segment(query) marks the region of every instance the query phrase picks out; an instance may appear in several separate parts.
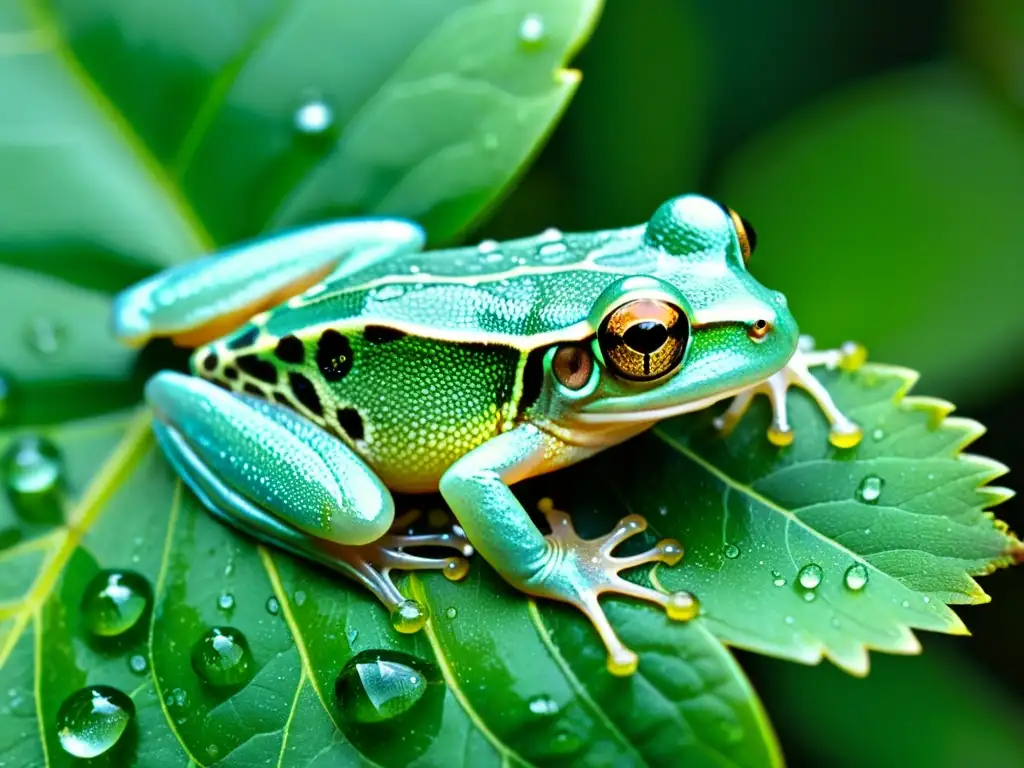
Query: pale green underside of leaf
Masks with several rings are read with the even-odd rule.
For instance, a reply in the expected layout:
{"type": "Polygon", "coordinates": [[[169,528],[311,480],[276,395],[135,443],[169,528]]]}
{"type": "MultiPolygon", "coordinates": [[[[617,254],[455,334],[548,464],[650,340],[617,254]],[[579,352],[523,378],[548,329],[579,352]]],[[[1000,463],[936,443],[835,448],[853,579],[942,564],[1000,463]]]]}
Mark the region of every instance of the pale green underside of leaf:
{"type": "Polygon", "coordinates": [[[0,195],[0,285],[24,300],[5,309],[5,328],[17,351],[0,359],[0,373],[17,378],[25,423],[66,419],[61,408],[48,417],[42,398],[81,404],[76,416],[128,406],[136,390],[124,385],[131,357],[108,338],[109,295],[160,268],[264,232],[330,218],[382,214],[415,218],[436,242],[451,240],[494,203],[542,143],[576,89],[580,75],[563,66],[588,36],[600,10],[600,0],[496,0],[390,3],[266,0],[227,4],[197,0],[142,6],[130,0],[21,0],[0,6],[0,88],[5,104],[0,121],[0,165],[5,171],[0,195]],[[73,358],[57,364],[26,351],[26,339],[41,318],[54,328],[73,358]],[[297,130],[298,114],[308,104],[325,104],[329,125],[317,136],[297,130]],[[537,45],[523,46],[518,25],[532,11],[544,19],[544,39],[537,45]],[[72,383],[97,380],[112,383],[102,397],[72,383]]]}
{"type": "Polygon", "coordinates": [[[576,511],[579,527],[601,531],[626,510],[647,514],[654,536],[678,535],[688,548],[682,565],[657,573],[660,584],[693,590],[703,602],[704,617],[688,625],[672,624],[650,607],[610,600],[609,614],[627,642],[641,654],[640,673],[624,681],[604,671],[604,652],[587,623],[566,608],[524,599],[502,583],[479,558],[465,582],[419,577],[403,588],[429,603],[433,617],[427,630],[411,637],[395,634],[379,605],[355,586],[252,543],[209,518],[176,480],[152,445],[146,412],[52,429],[67,459],[70,486],[79,500],[68,513],[70,524],[0,553],[1,689],[17,690],[24,736],[9,746],[20,762],[63,756],[50,725],[63,698],[81,685],[102,681],[132,692],[146,733],[138,748],[158,764],[220,759],[288,765],[376,763],[510,765],[613,758],[635,765],[762,765],[779,760],[766,720],[736,664],[716,639],[805,662],[826,655],[855,673],[866,670],[865,646],[900,652],[917,650],[909,627],[961,632],[963,628],[943,601],[980,602],[984,596],[971,577],[1019,555],[1020,545],[981,510],[1003,495],[979,486],[1001,473],[1000,465],[959,452],[979,431],[974,422],[943,418],[949,408],[936,401],[901,399],[913,376],[900,369],[870,367],[855,375],[824,376],[835,396],[869,431],[862,447],[829,461],[823,421],[801,397],[793,401],[798,443],[782,452],[764,442],[765,410],[758,407],[727,440],[709,434],[706,415],[665,423],[654,433],[577,467],[522,486],[523,499],[553,492],[576,511]],[[380,750],[346,741],[331,687],[345,659],[365,649],[396,649],[437,663],[447,686],[442,702],[422,715],[408,743],[380,750]],[[148,636],[122,654],[99,653],[84,642],[77,607],[83,586],[99,567],[131,567],[155,584],[157,602],[148,636]],[[198,683],[188,661],[191,644],[208,626],[225,623],[244,629],[260,669],[248,687],[221,702],[198,683]],[[879,503],[861,511],[845,504],[866,471],[886,478],[879,503]],[[813,559],[826,574],[810,604],[793,587],[796,568],[813,559]],[[843,569],[860,561],[870,570],[868,587],[854,595],[842,586],[843,569]],[[147,655],[153,675],[139,679],[125,661],[134,651],[147,655]],[[555,702],[556,711],[539,717],[528,705],[541,698],[555,702]],[[271,595],[281,601],[281,616],[271,616],[264,607],[271,595]],[[232,593],[235,607],[226,612],[216,604],[221,594],[232,593]],[[599,477],[614,478],[612,505],[599,477]],[[727,542],[742,550],[733,560],[723,554],[727,542]],[[772,569],[784,575],[786,586],[774,587],[772,569]],[[933,474],[932,494],[917,483],[933,474]],[[875,533],[863,534],[865,513],[875,533]]]}

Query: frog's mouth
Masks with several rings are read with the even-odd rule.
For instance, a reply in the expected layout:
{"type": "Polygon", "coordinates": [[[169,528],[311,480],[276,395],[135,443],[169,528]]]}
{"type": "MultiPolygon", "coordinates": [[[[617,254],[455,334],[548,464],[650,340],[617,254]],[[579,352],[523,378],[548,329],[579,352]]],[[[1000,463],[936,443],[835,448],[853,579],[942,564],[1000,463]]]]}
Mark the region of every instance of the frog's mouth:
{"type": "Polygon", "coordinates": [[[676,416],[704,409],[720,401],[734,396],[748,388],[750,384],[743,384],[731,389],[722,391],[694,400],[674,403],[667,406],[619,411],[592,411],[582,410],[573,415],[573,419],[583,424],[599,425],[603,424],[652,423],[676,416]]]}

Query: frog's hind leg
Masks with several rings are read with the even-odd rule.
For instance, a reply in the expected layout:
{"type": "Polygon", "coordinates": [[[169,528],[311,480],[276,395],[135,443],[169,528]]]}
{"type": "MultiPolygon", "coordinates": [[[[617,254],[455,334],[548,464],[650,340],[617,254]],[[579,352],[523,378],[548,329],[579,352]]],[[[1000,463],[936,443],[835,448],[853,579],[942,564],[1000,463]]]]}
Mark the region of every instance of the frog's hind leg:
{"type": "Polygon", "coordinates": [[[730,405],[715,421],[715,426],[725,433],[731,431],[744,415],[756,394],[765,394],[771,403],[773,418],[768,430],[768,439],[773,445],[786,446],[793,442],[794,434],[789,422],[786,398],[789,389],[795,386],[805,390],[815,401],[830,423],[829,441],[838,448],[855,447],[862,437],[862,429],[841,411],[825,388],[809,369],[822,364],[830,369],[855,370],[864,363],[867,354],[861,345],[849,341],[836,350],[814,351],[811,337],[801,336],[797,350],[784,368],[769,378],[738,393],[730,405]]]}
{"type": "Polygon", "coordinates": [[[254,315],[312,287],[333,272],[361,268],[380,259],[422,249],[425,234],[416,224],[398,219],[362,219],[321,224],[276,235],[166,270],[120,293],[114,303],[114,334],[126,344],[139,347],[154,337],[169,337],[182,346],[195,347],[232,331],[254,315]]]}
{"type": "Polygon", "coordinates": [[[402,596],[391,578],[391,571],[435,569],[454,580],[464,576],[469,566],[465,559],[472,551],[461,531],[424,535],[402,535],[405,520],[394,521],[394,506],[389,492],[366,465],[340,441],[288,409],[247,396],[230,394],[204,381],[172,373],[160,373],[147,386],[147,399],[157,412],[154,427],[160,445],[182,479],[215,517],[266,543],[320,563],[364,585],[387,607],[396,628],[407,633],[418,630],[427,619],[427,608],[402,596]],[[446,557],[419,557],[404,550],[419,547],[447,549],[454,553],[446,557]]]}

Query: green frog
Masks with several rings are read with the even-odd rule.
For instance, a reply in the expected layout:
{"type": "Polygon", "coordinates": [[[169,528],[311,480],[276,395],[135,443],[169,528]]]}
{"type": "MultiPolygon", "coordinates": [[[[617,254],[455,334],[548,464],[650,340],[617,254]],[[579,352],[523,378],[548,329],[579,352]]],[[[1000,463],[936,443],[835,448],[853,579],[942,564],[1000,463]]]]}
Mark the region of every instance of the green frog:
{"type": "Polygon", "coordinates": [[[158,442],[179,475],[213,515],[256,538],[332,568],[364,584],[389,610],[396,630],[413,633],[428,621],[426,608],[400,593],[390,575],[397,570],[439,569],[452,580],[463,577],[474,549],[512,586],[531,595],[564,601],[586,614],[607,648],[609,671],[623,676],[637,669],[637,656],[620,641],[598,602],[602,594],[624,595],[661,605],[672,620],[695,617],[699,602],[687,591],[668,594],[623,578],[621,571],[649,563],[677,564],[684,552],[680,542],[665,539],[641,555],[615,556],[616,546],[647,527],[643,517],[629,514],[607,536],[585,540],[549,499],[539,504],[550,529],[543,533],[512,490],[517,482],[579,462],[666,419],[735,398],[716,423],[728,431],[759,392],[769,396],[774,415],[767,439],[782,447],[794,439],[786,411],[786,390],[797,384],[813,397],[831,423],[830,439],[837,447],[853,447],[862,436],[807,368],[816,365],[855,368],[865,356],[857,345],[817,353],[801,338],[783,295],[759,284],[746,269],[757,242],[753,228],[732,210],[697,194],[667,200],[643,226],[568,235],[553,229],[529,238],[424,252],[424,231],[408,220],[375,218],[331,222],[283,233],[164,271],[118,296],[113,321],[117,336],[136,347],[157,336],[194,348],[190,375],[159,372],[145,386],[158,442]],[[459,523],[446,532],[412,534],[397,527],[391,491],[415,493],[440,491],[459,523]],[[448,550],[446,557],[415,554],[419,547],[448,550]]]}

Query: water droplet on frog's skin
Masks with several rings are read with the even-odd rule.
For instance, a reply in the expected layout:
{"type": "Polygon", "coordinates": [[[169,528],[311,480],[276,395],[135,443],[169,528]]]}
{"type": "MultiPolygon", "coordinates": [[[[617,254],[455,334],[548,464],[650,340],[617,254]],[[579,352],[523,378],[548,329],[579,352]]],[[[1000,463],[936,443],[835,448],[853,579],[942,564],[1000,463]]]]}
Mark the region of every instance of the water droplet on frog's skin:
{"type": "Polygon", "coordinates": [[[57,713],[57,725],[59,741],[66,753],[78,758],[92,758],[103,754],[112,748],[121,738],[134,718],[135,710],[132,700],[122,692],[106,685],[95,685],[77,691],[64,700],[57,713]]]}
{"type": "Polygon", "coordinates": [[[362,724],[376,724],[392,720],[411,710],[423,697],[429,686],[437,683],[438,677],[431,665],[421,660],[403,653],[379,650],[372,650],[359,653],[347,662],[336,680],[335,693],[343,716],[347,722],[362,724]]]}
{"type": "Polygon", "coordinates": [[[740,548],[733,544],[728,544],[724,547],[723,552],[724,556],[729,559],[735,559],[739,557],[741,553],[740,548]]]}
{"type": "Polygon", "coordinates": [[[903,600],[900,605],[904,608],[909,608],[911,603],[907,600],[903,600]]]}
{"type": "Polygon", "coordinates": [[[148,670],[148,661],[142,654],[133,654],[128,660],[129,669],[134,673],[138,675],[144,675],[148,670]]]}
{"type": "Polygon", "coordinates": [[[235,602],[232,594],[225,592],[220,595],[217,602],[218,608],[224,611],[229,611],[234,608],[235,602]]]}
{"type": "Polygon", "coordinates": [[[866,567],[859,563],[855,563],[848,568],[844,575],[844,583],[847,588],[852,591],[857,592],[863,589],[867,584],[869,576],[866,567]]]}
{"type": "Polygon", "coordinates": [[[528,703],[530,712],[537,715],[553,715],[558,713],[560,709],[559,705],[551,697],[542,695],[531,698],[528,703]]]}
{"type": "Polygon", "coordinates": [[[823,573],[822,569],[818,564],[810,563],[801,568],[798,574],[797,579],[801,587],[808,590],[813,590],[817,588],[821,582],[823,577],[823,573]]]}
{"type": "Polygon", "coordinates": [[[518,32],[520,41],[526,46],[531,47],[536,46],[542,42],[546,33],[545,26],[542,18],[539,14],[533,13],[529,13],[521,21],[518,32]]]}
{"type": "Polygon", "coordinates": [[[63,517],[63,467],[59,450],[49,439],[39,436],[27,435],[15,439],[9,446],[0,462],[5,480],[5,489],[12,505],[22,518],[33,522],[60,523],[63,517]]]}
{"type": "Polygon", "coordinates": [[[500,249],[500,243],[493,239],[485,239],[479,243],[477,247],[479,252],[482,254],[490,254],[496,252],[500,249]]]}
{"type": "Polygon", "coordinates": [[[252,654],[245,637],[239,630],[228,627],[214,627],[207,631],[194,645],[191,655],[191,661],[193,669],[199,677],[214,687],[235,687],[247,683],[255,669],[252,654]]]}
{"type": "Polygon", "coordinates": [[[333,110],[325,102],[318,100],[312,100],[302,105],[296,112],[294,118],[294,125],[299,132],[309,135],[320,135],[332,127],[334,119],[333,110]]]}
{"type": "Polygon", "coordinates": [[[785,585],[786,581],[778,571],[772,571],[773,583],[775,587],[781,587],[785,585]]]}
{"type": "Polygon", "coordinates": [[[458,613],[457,609],[454,607],[447,608],[445,613],[448,619],[454,619],[457,617],[458,613]]]}
{"type": "Polygon", "coordinates": [[[66,331],[64,327],[47,318],[37,317],[30,320],[26,328],[25,335],[26,341],[30,349],[35,353],[41,356],[48,357],[58,353],[66,335],[66,331]]]}
{"type": "Polygon", "coordinates": [[[863,479],[857,490],[857,496],[860,501],[869,504],[874,504],[878,502],[883,488],[884,482],[881,478],[873,475],[869,475],[863,479]]]}
{"type": "Polygon", "coordinates": [[[276,597],[272,596],[267,599],[265,606],[266,611],[270,614],[275,616],[279,614],[280,610],[280,604],[276,597]]]}
{"type": "Polygon", "coordinates": [[[808,590],[804,593],[803,597],[806,602],[813,602],[817,596],[816,592],[808,590]]]}
{"type": "Polygon", "coordinates": [[[885,432],[880,428],[876,428],[872,433],[872,439],[877,442],[883,440],[885,436],[885,432]]]}
{"type": "Polygon", "coordinates": [[[405,293],[405,287],[397,284],[386,285],[374,290],[372,293],[374,299],[380,301],[386,301],[396,299],[402,297],[405,293]]]}
{"type": "Polygon", "coordinates": [[[146,613],[152,602],[152,591],[146,579],[135,572],[123,570],[105,570],[96,575],[85,588],[81,602],[82,617],[85,628],[94,635],[102,637],[114,637],[124,634],[137,625],[146,613]]]}

